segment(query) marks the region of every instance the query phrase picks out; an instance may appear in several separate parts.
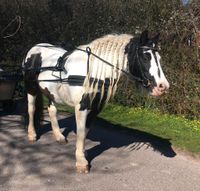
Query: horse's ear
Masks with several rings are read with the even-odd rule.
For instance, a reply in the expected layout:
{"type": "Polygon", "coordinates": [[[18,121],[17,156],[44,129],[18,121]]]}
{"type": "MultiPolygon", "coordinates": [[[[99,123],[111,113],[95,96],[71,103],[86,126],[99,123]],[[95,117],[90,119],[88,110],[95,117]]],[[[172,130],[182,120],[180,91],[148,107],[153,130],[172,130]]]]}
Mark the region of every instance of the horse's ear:
{"type": "Polygon", "coordinates": [[[145,45],[148,41],[148,30],[144,30],[146,31],[143,31],[140,37],[140,43],[141,45],[145,45]]]}
{"type": "Polygon", "coordinates": [[[132,47],[134,43],[134,38],[132,38],[126,46],[125,49],[125,53],[124,51],[125,54],[129,53],[129,52],[132,47]]]}
{"type": "Polygon", "coordinates": [[[160,33],[159,33],[153,37],[152,40],[155,44],[158,44],[160,35],[160,33]]]}

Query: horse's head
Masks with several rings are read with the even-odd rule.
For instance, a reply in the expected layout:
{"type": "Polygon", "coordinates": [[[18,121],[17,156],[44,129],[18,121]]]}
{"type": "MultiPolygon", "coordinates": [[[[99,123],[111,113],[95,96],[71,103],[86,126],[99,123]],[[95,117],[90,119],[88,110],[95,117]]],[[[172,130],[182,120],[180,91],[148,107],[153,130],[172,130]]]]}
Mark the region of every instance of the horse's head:
{"type": "Polygon", "coordinates": [[[152,38],[148,38],[148,31],[144,31],[139,38],[134,38],[132,39],[127,47],[126,52],[128,53],[128,57],[129,71],[134,78],[136,79],[149,91],[150,95],[157,96],[159,96],[165,93],[169,88],[169,84],[162,70],[160,63],[160,58],[161,58],[158,52],[157,47],[159,36],[159,34],[152,38]]]}

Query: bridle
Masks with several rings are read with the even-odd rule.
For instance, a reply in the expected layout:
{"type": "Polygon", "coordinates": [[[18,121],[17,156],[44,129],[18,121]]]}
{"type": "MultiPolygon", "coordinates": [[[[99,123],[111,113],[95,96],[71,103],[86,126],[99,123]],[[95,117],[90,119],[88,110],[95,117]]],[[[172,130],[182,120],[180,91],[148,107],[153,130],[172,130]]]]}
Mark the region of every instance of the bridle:
{"type": "Polygon", "coordinates": [[[132,74],[130,75],[134,76],[134,77],[137,81],[142,83],[143,87],[147,88],[151,86],[152,84],[152,78],[149,78],[145,76],[145,73],[142,68],[142,64],[140,60],[138,51],[141,49],[143,50],[147,50],[158,51],[158,49],[156,48],[151,47],[147,46],[136,46],[135,49],[136,53],[135,51],[135,55],[133,61],[135,65],[135,62],[138,62],[139,72],[140,70],[141,77],[137,77],[132,74]]]}

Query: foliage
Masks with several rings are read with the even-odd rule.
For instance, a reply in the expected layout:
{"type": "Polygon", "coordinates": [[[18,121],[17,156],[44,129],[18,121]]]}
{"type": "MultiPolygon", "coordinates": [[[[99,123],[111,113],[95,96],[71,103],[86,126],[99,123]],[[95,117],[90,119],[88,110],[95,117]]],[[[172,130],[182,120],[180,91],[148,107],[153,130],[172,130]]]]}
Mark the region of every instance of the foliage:
{"type": "Polygon", "coordinates": [[[20,15],[22,19],[22,25],[19,32],[13,37],[9,38],[3,38],[4,34],[14,31],[16,24],[14,24],[1,34],[0,43],[0,63],[19,64],[21,63],[27,50],[35,44],[39,42],[47,42],[59,45],[65,46],[69,43],[76,45],[83,44],[105,34],[112,33],[127,33],[136,34],[147,28],[154,33],[161,32],[161,44],[162,66],[170,82],[171,86],[169,93],[160,99],[153,99],[146,96],[145,94],[139,95],[137,90],[130,83],[126,89],[126,79],[123,80],[114,102],[116,102],[131,106],[142,106],[157,108],[165,112],[182,115],[192,118],[199,118],[200,98],[199,99],[200,91],[200,75],[200,64],[199,49],[196,47],[187,47],[186,42],[190,36],[195,37],[200,24],[199,0],[193,0],[192,3],[184,7],[181,0],[94,0],[39,0],[35,1],[31,0],[27,1],[21,0],[0,0],[0,10],[1,14],[0,21],[0,33],[16,15],[20,15]]]}

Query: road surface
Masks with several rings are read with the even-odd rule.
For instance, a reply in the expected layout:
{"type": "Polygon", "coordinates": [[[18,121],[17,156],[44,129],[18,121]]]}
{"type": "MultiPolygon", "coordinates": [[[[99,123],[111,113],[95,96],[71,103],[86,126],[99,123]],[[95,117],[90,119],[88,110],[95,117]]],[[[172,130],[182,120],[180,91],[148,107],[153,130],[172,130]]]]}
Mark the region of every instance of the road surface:
{"type": "Polygon", "coordinates": [[[76,140],[74,116],[59,114],[59,122],[64,135],[68,137],[68,144],[60,144],[56,143],[53,137],[49,122],[49,118],[45,115],[44,121],[40,131],[40,138],[35,144],[30,144],[27,140],[27,135],[24,123],[24,113],[20,113],[6,114],[1,111],[0,122],[0,191],[60,191],[64,190],[69,191],[200,191],[200,164],[183,156],[178,155],[173,149],[170,140],[166,140],[141,131],[133,130],[114,125],[102,119],[97,119],[90,132],[86,141],[87,157],[90,162],[91,168],[89,174],[77,174],[75,168],[75,138],[76,140]]]}

